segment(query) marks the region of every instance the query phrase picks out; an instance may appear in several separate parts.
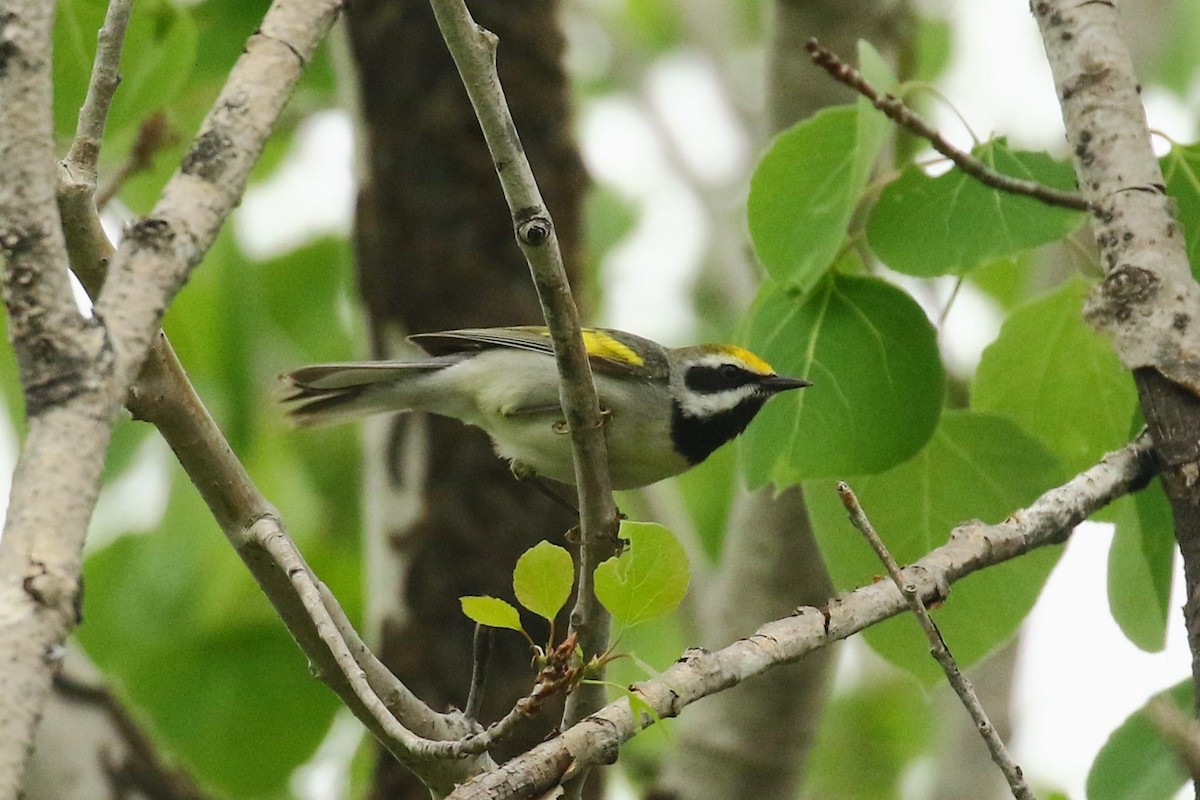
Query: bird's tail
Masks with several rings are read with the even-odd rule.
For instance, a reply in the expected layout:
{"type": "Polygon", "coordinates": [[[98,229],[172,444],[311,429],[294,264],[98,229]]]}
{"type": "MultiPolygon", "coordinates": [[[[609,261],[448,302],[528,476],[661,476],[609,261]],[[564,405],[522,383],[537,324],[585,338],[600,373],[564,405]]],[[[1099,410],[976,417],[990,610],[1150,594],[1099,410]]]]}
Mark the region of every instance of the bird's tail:
{"type": "Polygon", "coordinates": [[[300,428],[348,421],[379,412],[401,412],[423,407],[420,386],[423,378],[431,372],[445,368],[460,359],[443,357],[414,361],[389,361],[333,363],[308,366],[280,375],[283,390],[280,399],[291,422],[300,428]]]}

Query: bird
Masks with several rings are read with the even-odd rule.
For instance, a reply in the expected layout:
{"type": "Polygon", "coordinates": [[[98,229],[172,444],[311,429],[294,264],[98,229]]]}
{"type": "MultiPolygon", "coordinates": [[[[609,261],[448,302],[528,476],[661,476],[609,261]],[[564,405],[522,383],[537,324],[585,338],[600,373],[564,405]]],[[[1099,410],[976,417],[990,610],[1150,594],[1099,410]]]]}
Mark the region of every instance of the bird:
{"type": "MultiPolygon", "coordinates": [[[[538,326],[463,329],[418,334],[407,337],[428,355],[412,359],[329,363],[301,367],[279,376],[285,388],[282,400],[289,418],[298,428],[345,421],[376,413],[421,411],[454,418],[484,430],[517,477],[542,477],[574,485],[573,452],[560,404],[559,377],[548,328],[538,326]]],[[[779,375],[766,361],[740,346],[712,343],[671,349],[638,335],[608,328],[586,328],[582,333],[602,414],[611,484],[615,490],[643,487],[684,472],[742,433],[772,396],[812,385],[808,380],[779,375]]]]}

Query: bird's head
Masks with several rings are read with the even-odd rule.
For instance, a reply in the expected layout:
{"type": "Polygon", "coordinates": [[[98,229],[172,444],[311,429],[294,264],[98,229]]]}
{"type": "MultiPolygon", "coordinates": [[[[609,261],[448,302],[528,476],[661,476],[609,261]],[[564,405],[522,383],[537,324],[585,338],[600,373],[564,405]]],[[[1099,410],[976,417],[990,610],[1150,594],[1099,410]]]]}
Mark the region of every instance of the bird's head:
{"type": "Polygon", "coordinates": [[[766,361],[745,349],[734,345],[700,345],[671,351],[672,437],[677,450],[693,465],[702,461],[716,449],[741,433],[773,395],[811,385],[807,380],[779,375],[766,361]]]}

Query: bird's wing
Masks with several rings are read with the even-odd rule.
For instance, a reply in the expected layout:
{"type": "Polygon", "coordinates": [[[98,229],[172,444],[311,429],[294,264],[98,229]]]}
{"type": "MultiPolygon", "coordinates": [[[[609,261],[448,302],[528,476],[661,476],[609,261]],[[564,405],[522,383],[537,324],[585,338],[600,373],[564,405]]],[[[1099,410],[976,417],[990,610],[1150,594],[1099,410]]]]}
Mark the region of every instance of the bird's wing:
{"type": "MultiPolygon", "coordinates": [[[[413,335],[408,338],[435,356],[494,348],[509,348],[553,355],[553,343],[545,326],[519,326],[502,328],[466,329],[413,335]]],[[[661,348],[653,343],[623,332],[601,329],[583,329],[584,343],[593,369],[611,374],[626,374],[639,373],[647,377],[653,377],[659,366],[661,348]]]]}
{"type": "Polygon", "coordinates": [[[553,355],[552,343],[545,328],[523,327],[501,328],[464,329],[417,334],[407,337],[434,356],[463,352],[470,352],[496,348],[507,348],[525,350],[553,355]]]}

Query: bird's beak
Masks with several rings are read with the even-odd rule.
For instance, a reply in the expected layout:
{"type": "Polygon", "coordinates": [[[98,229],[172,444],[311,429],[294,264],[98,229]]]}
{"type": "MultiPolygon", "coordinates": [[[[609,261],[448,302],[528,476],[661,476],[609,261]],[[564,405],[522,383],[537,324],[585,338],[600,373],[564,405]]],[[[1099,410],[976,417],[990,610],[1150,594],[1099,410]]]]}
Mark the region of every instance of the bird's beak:
{"type": "Polygon", "coordinates": [[[776,375],[772,375],[763,379],[760,384],[765,389],[773,394],[785,391],[807,387],[812,385],[810,381],[802,379],[776,375]]]}

